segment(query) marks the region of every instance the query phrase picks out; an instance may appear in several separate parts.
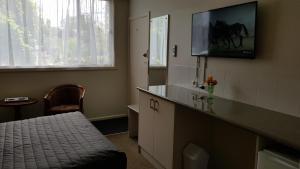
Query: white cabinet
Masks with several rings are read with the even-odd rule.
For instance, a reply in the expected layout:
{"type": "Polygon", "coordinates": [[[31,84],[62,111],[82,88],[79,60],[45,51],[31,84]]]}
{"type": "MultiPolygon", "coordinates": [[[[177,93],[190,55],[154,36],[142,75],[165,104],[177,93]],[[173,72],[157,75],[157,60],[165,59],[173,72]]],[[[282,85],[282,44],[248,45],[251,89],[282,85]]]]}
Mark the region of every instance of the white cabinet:
{"type": "Polygon", "coordinates": [[[138,142],[142,149],[143,149],[148,153],[158,162],[166,169],[172,169],[173,163],[173,154],[174,132],[174,119],[175,107],[173,103],[164,100],[141,91],[139,93],[139,108],[140,112],[139,117],[139,138],[138,142]]]}
{"type": "Polygon", "coordinates": [[[146,93],[139,92],[139,108],[140,112],[139,117],[138,142],[141,147],[149,153],[152,154],[154,154],[154,128],[152,127],[154,122],[154,113],[152,109],[150,107],[150,101],[152,98],[148,95],[144,94],[146,93]]]}

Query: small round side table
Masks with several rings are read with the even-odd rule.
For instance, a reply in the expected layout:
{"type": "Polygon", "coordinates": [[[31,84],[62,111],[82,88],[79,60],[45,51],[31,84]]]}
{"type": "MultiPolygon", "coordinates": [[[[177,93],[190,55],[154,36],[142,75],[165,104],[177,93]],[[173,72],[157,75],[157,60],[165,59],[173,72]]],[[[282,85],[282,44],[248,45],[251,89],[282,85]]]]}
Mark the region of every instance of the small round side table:
{"type": "Polygon", "coordinates": [[[38,100],[34,98],[29,98],[29,100],[23,101],[6,102],[2,98],[0,101],[0,107],[12,107],[14,109],[15,115],[15,120],[21,120],[22,115],[20,110],[21,110],[22,105],[23,106],[30,105],[34,104],[38,102],[38,100]]]}

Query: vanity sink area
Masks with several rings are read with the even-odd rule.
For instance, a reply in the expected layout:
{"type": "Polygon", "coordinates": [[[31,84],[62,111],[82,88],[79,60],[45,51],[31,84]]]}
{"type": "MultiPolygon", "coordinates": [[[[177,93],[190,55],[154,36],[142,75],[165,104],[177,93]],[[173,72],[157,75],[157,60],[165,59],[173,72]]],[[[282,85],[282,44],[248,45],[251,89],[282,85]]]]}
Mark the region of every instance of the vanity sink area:
{"type": "Polygon", "coordinates": [[[144,156],[153,159],[148,161],[157,161],[156,166],[169,169],[176,169],[182,165],[182,152],[185,146],[190,142],[195,143],[209,152],[211,156],[209,168],[236,169],[252,169],[256,168],[258,156],[258,152],[267,148],[276,150],[284,147],[293,151],[297,155],[299,155],[300,145],[300,132],[295,129],[300,128],[300,118],[235,101],[222,98],[215,96],[210,100],[207,99],[207,93],[199,89],[190,89],[173,85],[160,85],[158,86],[149,86],[148,89],[138,88],[140,100],[139,109],[139,145],[144,156]]]}

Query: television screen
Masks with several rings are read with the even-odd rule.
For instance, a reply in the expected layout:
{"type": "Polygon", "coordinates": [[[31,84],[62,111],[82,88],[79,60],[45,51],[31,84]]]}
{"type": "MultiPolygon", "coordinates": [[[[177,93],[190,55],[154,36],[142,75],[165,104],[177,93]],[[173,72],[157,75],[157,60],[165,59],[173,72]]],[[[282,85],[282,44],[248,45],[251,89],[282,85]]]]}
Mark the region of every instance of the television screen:
{"type": "Polygon", "coordinates": [[[192,21],[192,56],[216,56],[225,57],[248,58],[255,58],[255,39],[256,23],[256,19],[257,1],[233,6],[212,10],[205,12],[201,12],[193,14],[192,21]]]}

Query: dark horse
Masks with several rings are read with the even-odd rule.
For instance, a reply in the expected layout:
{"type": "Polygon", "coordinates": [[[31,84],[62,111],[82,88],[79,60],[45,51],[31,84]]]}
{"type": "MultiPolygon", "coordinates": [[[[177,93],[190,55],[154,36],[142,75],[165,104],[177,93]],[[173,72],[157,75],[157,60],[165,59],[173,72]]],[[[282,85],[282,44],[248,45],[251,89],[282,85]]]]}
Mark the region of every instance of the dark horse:
{"type": "Polygon", "coordinates": [[[243,39],[244,41],[243,30],[246,37],[248,37],[248,31],[245,25],[240,23],[235,23],[230,25],[223,21],[216,21],[215,25],[214,26],[211,22],[210,25],[210,33],[209,35],[210,41],[213,45],[217,45],[218,46],[220,41],[221,43],[229,49],[231,48],[231,44],[232,44],[234,48],[238,48],[243,47],[243,39]],[[239,43],[237,44],[236,45],[234,39],[239,39],[239,43]]]}

